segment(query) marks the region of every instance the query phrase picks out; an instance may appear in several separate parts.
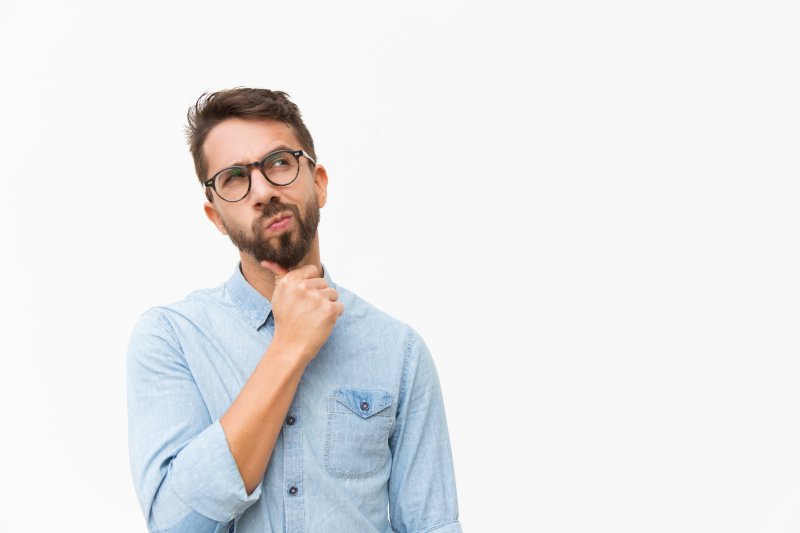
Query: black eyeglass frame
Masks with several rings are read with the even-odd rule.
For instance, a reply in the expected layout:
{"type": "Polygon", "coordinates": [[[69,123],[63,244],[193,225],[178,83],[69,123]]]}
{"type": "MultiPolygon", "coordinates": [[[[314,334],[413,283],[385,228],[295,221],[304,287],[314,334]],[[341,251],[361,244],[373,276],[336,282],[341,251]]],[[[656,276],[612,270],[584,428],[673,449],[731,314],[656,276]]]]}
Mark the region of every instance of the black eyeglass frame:
{"type": "Polygon", "coordinates": [[[222,200],[231,203],[240,201],[247,197],[252,185],[252,177],[251,172],[253,167],[257,167],[266,180],[274,186],[281,187],[290,185],[296,180],[299,175],[300,169],[300,156],[306,157],[313,165],[317,165],[315,159],[311,157],[303,150],[294,150],[282,149],[271,152],[265,156],[259,161],[247,164],[243,166],[239,165],[224,168],[203,183],[204,188],[211,188],[217,196],[222,200]],[[223,173],[232,169],[243,169],[248,178],[247,190],[240,199],[234,200],[229,200],[221,196],[216,189],[216,178],[223,173]],[[297,172],[294,178],[286,184],[279,184],[272,181],[267,175],[264,165],[268,159],[280,153],[288,153],[294,156],[297,161],[297,172]]]}

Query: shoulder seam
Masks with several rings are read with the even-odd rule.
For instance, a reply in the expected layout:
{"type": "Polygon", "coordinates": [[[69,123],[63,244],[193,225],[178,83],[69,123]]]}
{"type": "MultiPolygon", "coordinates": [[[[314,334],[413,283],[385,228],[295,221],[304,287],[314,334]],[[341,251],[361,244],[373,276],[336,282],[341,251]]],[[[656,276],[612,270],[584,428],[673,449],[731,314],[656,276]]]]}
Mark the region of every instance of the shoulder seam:
{"type": "Polygon", "coordinates": [[[168,331],[170,336],[177,346],[180,347],[180,343],[178,339],[177,335],[170,321],[166,317],[166,316],[155,308],[151,308],[144,313],[144,315],[151,315],[164,325],[168,331]]]}
{"type": "Polygon", "coordinates": [[[401,387],[399,393],[400,398],[404,398],[408,386],[410,361],[413,348],[413,346],[416,342],[416,336],[414,330],[409,325],[405,324],[406,329],[407,328],[404,359],[401,380],[401,387]]]}

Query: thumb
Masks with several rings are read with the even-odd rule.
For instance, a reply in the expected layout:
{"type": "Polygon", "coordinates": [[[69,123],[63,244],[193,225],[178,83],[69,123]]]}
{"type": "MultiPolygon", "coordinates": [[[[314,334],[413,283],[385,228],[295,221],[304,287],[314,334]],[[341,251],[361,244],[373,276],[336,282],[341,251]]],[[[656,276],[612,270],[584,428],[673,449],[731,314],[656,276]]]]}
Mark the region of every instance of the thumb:
{"type": "Polygon", "coordinates": [[[260,265],[273,273],[275,278],[276,287],[281,278],[286,275],[288,271],[276,263],[264,260],[266,261],[260,261],[260,265]]]}

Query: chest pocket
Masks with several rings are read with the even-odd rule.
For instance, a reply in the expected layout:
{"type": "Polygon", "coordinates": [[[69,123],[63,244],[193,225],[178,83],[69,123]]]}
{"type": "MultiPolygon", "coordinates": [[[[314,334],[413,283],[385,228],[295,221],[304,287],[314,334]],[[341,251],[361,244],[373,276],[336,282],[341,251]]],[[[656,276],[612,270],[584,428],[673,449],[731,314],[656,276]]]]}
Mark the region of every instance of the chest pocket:
{"type": "Polygon", "coordinates": [[[325,446],[325,466],[331,476],[345,478],[364,478],[375,474],[385,463],[390,455],[388,440],[395,421],[392,396],[384,391],[375,390],[335,389],[333,396],[328,398],[328,423],[325,446]]]}

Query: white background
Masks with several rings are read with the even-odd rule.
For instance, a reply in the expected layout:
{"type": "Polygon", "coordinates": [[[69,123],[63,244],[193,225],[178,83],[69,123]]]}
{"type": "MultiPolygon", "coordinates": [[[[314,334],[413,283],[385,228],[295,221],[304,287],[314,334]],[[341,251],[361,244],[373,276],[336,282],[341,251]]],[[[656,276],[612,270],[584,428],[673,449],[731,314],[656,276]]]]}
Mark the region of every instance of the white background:
{"type": "Polygon", "coordinates": [[[331,178],[320,229],[322,257],[334,280],[422,332],[437,361],[448,413],[465,532],[800,532],[800,243],[800,4],[796,1],[430,2],[30,2],[2,0],[0,4],[0,128],[2,245],[0,531],[145,531],[128,470],[124,359],[130,330],[143,310],[226,280],[236,263],[236,249],[203,218],[201,192],[183,136],[186,109],[202,92],[243,85],[286,90],[300,106],[331,178]]]}

